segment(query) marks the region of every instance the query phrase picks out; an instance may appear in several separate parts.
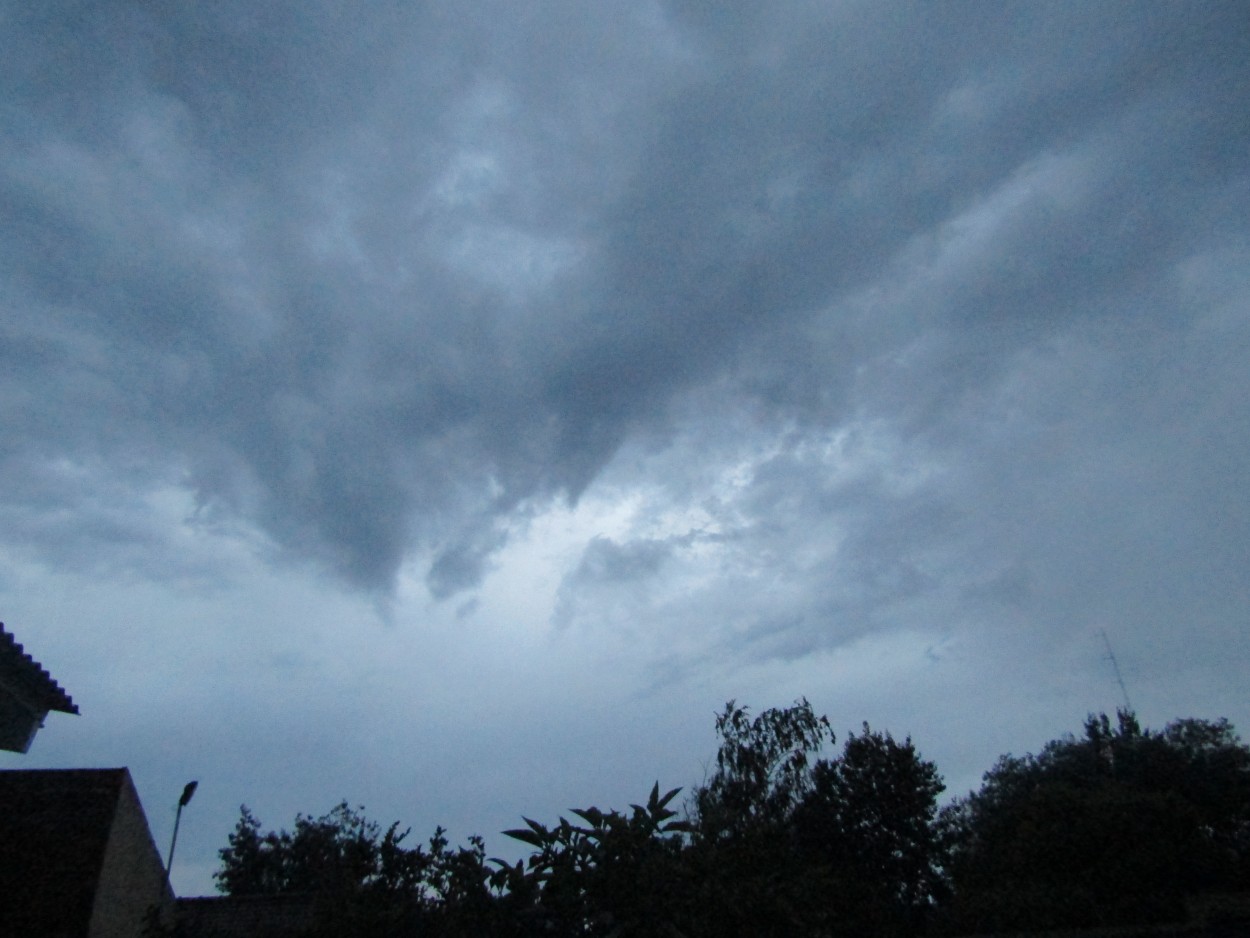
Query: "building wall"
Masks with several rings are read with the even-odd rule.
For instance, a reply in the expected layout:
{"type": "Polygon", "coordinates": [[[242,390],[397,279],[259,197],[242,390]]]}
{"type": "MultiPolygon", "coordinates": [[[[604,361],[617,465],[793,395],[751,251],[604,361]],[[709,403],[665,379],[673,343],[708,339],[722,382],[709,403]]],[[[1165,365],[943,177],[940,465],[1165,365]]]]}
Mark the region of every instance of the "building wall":
{"type": "Polygon", "coordinates": [[[23,694],[4,680],[4,675],[0,673],[0,749],[22,753],[27,752],[36,733],[47,714],[46,709],[39,709],[30,701],[28,695],[23,694]]]}
{"type": "Polygon", "coordinates": [[[84,938],[88,935],[96,885],[116,809],[117,798],[125,769],[103,770],[17,770],[0,772],[0,936],[42,936],[46,938],[84,938]]]}
{"type": "Polygon", "coordinates": [[[172,924],[174,898],[166,876],[162,859],[152,837],[136,791],[127,772],[120,788],[116,809],[98,879],[88,934],[90,938],[140,938],[149,909],[157,906],[163,924],[172,924]]]}

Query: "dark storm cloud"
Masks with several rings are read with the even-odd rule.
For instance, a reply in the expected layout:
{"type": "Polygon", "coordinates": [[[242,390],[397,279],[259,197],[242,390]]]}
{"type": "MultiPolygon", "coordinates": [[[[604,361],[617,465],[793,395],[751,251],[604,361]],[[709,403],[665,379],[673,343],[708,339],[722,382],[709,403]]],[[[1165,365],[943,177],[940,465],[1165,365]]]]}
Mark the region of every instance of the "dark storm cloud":
{"type": "MultiPolygon", "coordinates": [[[[415,12],[409,5],[214,5],[209,11],[112,3],[12,5],[5,14],[0,266],[4,513],[23,540],[68,557],[55,517],[88,510],[117,523],[75,534],[102,544],[153,537],[138,494],[160,484],[192,489],[202,520],[241,517],[258,525],[288,554],[321,562],[356,584],[385,590],[415,548],[429,550],[428,587],[441,598],[476,585],[514,512],[562,493],[577,499],[630,439],[672,432],[679,402],[708,389],[767,414],[760,438],[787,424],[820,436],[854,420],[882,420],[950,473],[917,481],[906,497],[875,482],[831,487],[824,460],[762,464],[740,507],[745,531],[783,558],[801,518],[843,530],[837,554],[812,533],[814,560],[785,567],[792,613],[772,611],[752,628],[764,635],[853,614],[870,623],[918,597],[959,593],[947,575],[979,551],[966,590],[1030,581],[1028,558],[996,560],[1010,527],[1051,505],[1054,537],[1096,497],[1047,491],[1096,442],[1106,450],[1089,472],[1115,504],[1114,469],[1149,439],[1174,456],[1179,483],[1157,472],[1142,489],[1169,513],[1185,499],[1229,540],[1244,545],[1244,514],[1211,504],[1213,479],[1245,478],[1244,409],[1222,390],[1199,396],[1208,428],[1167,439],[1136,411],[1171,407],[1188,379],[1158,366],[1165,359],[1231,383],[1240,371],[1200,323],[1205,307],[1178,287],[1178,265],[1225,251],[1243,261],[1248,212],[1247,21],[1239,4],[959,7],[795,4],[756,15],[682,4],[631,9],[553,5],[415,12]],[[1051,435],[1061,466],[1020,469],[1013,415],[1022,439],[1051,435]],[[1033,382],[1012,410],[1013,382],[1033,382]]],[[[651,556],[638,545],[594,541],[567,592],[586,591],[651,556]]],[[[675,493],[691,464],[666,468],[675,493]]]]}

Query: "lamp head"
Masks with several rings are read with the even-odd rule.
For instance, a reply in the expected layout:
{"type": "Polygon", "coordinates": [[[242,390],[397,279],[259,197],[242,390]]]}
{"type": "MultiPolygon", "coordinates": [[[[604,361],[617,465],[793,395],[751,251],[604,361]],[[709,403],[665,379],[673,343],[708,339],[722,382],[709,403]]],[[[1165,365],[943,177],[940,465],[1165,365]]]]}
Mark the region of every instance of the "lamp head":
{"type": "Polygon", "coordinates": [[[185,786],[179,801],[179,807],[183,807],[188,804],[195,792],[198,785],[198,781],[191,781],[185,786]]]}

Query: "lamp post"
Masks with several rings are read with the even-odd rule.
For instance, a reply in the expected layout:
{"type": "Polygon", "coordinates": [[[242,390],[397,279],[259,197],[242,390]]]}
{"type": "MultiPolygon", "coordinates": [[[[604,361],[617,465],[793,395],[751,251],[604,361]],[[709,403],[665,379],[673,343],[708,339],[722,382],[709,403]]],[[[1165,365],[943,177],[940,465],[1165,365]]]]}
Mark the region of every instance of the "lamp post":
{"type": "Polygon", "coordinates": [[[189,803],[198,785],[198,781],[191,781],[185,786],[178,803],[175,821],[166,868],[167,878],[171,870],[181,813],[182,809],[189,803]]]}

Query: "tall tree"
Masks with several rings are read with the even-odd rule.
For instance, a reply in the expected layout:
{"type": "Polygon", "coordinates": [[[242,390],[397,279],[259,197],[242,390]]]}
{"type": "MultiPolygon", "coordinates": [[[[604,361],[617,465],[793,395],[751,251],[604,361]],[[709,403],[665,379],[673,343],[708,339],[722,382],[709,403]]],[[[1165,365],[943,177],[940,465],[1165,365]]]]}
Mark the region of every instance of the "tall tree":
{"type": "Polygon", "coordinates": [[[900,743],[888,733],[874,732],[865,722],[861,735],[850,734],[838,759],[818,762],[812,773],[813,785],[794,815],[796,836],[804,855],[829,870],[834,888],[830,896],[831,916],[857,933],[906,934],[916,931],[943,893],[944,858],[936,828],[937,798],[945,787],[934,763],[921,759],[910,738],[900,743]]]}
{"type": "Polygon", "coordinates": [[[1114,725],[1104,713],[1087,719],[1083,738],[1066,737],[1049,743],[1038,755],[1004,756],[985,777],[981,790],[949,807],[942,818],[955,846],[951,867],[955,892],[955,916],[964,928],[984,930],[1122,923],[1182,916],[1184,894],[1233,884],[1245,876],[1250,830],[1250,753],[1225,721],[1180,720],[1158,733],[1142,729],[1132,712],[1121,711],[1114,725]]]}
{"type": "Polygon", "coordinates": [[[817,715],[805,698],[790,707],[769,709],[752,718],[748,710],[730,701],[715,722],[720,741],[714,773],[695,792],[690,804],[692,841],[687,857],[701,915],[693,924],[697,934],[724,936],[780,936],[818,934],[824,929],[826,882],[818,870],[803,861],[794,845],[792,816],[812,787],[812,772],[821,749],[835,739],[826,717],[817,715]]]}
{"type": "Polygon", "coordinates": [[[752,719],[748,709],[731,700],[716,718],[716,731],[720,739],[714,773],[694,794],[693,811],[700,838],[716,840],[741,836],[758,829],[765,829],[788,823],[792,813],[810,789],[815,754],[836,740],[826,717],[816,715],[807,699],[801,697],[792,707],[767,709],[752,719]]]}

